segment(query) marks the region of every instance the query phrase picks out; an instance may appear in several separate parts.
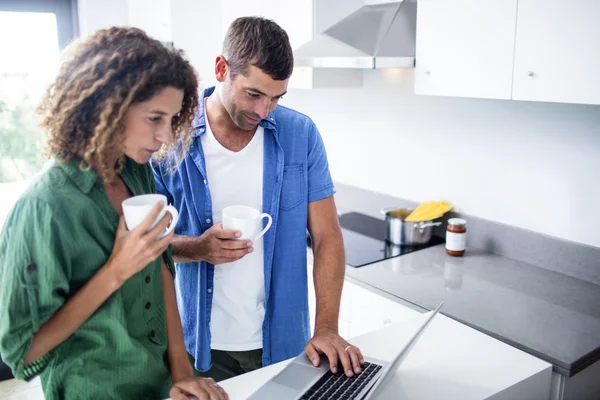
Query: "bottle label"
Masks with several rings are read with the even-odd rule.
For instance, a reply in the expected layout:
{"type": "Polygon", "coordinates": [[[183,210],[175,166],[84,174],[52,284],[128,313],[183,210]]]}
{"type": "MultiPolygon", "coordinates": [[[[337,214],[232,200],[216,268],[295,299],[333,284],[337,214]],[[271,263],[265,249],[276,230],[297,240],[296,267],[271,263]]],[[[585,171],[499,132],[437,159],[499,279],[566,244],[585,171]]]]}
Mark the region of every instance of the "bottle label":
{"type": "Polygon", "coordinates": [[[456,233],[446,231],[446,249],[453,251],[461,251],[466,249],[466,233],[456,233]]]}

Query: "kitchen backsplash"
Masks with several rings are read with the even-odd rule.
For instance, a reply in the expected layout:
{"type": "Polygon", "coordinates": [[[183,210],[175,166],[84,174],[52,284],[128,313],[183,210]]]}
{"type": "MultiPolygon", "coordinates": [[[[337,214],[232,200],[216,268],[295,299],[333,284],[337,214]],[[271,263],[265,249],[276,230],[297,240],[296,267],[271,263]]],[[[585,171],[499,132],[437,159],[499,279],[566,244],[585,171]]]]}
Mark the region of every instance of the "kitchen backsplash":
{"type": "Polygon", "coordinates": [[[600,186],[596,178],[600,170],[600,106],[421,96],[413,95],[413,70],[364,71],[362,88],[352,89],[290,90],[282,103],[307,114],[317,123],[325,142],[334,180],[361,188],[416,202],[443,199],[455,205],[458,211],[485,219],[593,246],[600,247],[600,214],[597,210],[600,203],[600,186]]]}

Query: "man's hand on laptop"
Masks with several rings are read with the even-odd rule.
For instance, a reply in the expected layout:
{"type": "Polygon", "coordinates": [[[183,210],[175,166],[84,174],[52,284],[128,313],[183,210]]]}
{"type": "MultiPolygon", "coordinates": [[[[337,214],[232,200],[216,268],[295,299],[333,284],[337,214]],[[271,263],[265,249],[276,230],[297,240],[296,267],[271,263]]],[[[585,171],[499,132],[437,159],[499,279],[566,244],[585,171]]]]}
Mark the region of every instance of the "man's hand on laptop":
{"type": "Polygon", "coordinates": [[[326,328],[317,328],[313,337],[305,347],[305,351],[309,358],[315,366],[319,366],[320,362],[320,355],[325,354],[329,361],[331,373],[338,373],[338,365],[341,364],[347,377],[351,377],[361,372],[361,367],[364,363],[364,359],[360,350],[343,339],[334,329],[326,328]]]}

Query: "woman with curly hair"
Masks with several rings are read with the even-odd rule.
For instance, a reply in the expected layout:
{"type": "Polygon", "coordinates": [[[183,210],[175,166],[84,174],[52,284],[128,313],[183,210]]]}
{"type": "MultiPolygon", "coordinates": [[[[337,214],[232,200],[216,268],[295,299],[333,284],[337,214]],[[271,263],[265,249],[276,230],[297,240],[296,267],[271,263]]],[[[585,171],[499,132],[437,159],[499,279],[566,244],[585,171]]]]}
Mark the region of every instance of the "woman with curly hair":
{"type": "Polygon", "coordinates": [[[10,213],[0,239],[0,353],[17,378],[28,380],[40,373],[46,399],[135,399],[196,396],[202,399],[225,399],[228,395],[211,379],[195,378],[187,357],[177,307],[172,273],[174,269],[169,246],[174,234],[159,238],[171,221],[167,215],[153,228],[149,229],[162,210],[159,204],[136,229],[127,231],[123,220],[121,202],[132,196],[156,192],[149,162],[153,155],[160,160],[170,154],[167,161],[175,167],[190,146],[189,127],[196,111],[198,83],[193,69],[180,52],[171,50],[134,27],[103,30],[70,46],[54,83],[50,86],[40,107],[44,118],[42,124],[49,132],[48,152],[54,159],[49,167],[31,184],[10,213]]]}

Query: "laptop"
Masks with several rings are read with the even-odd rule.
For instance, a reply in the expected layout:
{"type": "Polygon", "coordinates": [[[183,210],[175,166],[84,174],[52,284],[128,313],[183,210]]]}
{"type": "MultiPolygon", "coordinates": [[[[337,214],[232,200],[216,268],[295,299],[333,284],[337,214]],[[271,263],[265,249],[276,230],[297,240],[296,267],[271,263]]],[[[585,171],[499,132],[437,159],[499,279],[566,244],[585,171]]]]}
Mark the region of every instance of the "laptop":
{"type": "Polygon", "coordinates": [[[442,302],[422,323],[405,346],[398,353],[390,363],[366,357],[361,373],[350,378],[343,373],[343,368],[338,368],[339,372],[335,374],[331,373],[327,358],[322,355],[320,366],[315,368],[304,351],[292,361],[278,374],[274,376],[249,397],[248,400],[324,400],[328,399],[343,400],[375,400],[377,395],[381,393],[386,383],[394,376],[395,372],[406,358],[433,318],[439,311],[443,304],[442,302]]]}

